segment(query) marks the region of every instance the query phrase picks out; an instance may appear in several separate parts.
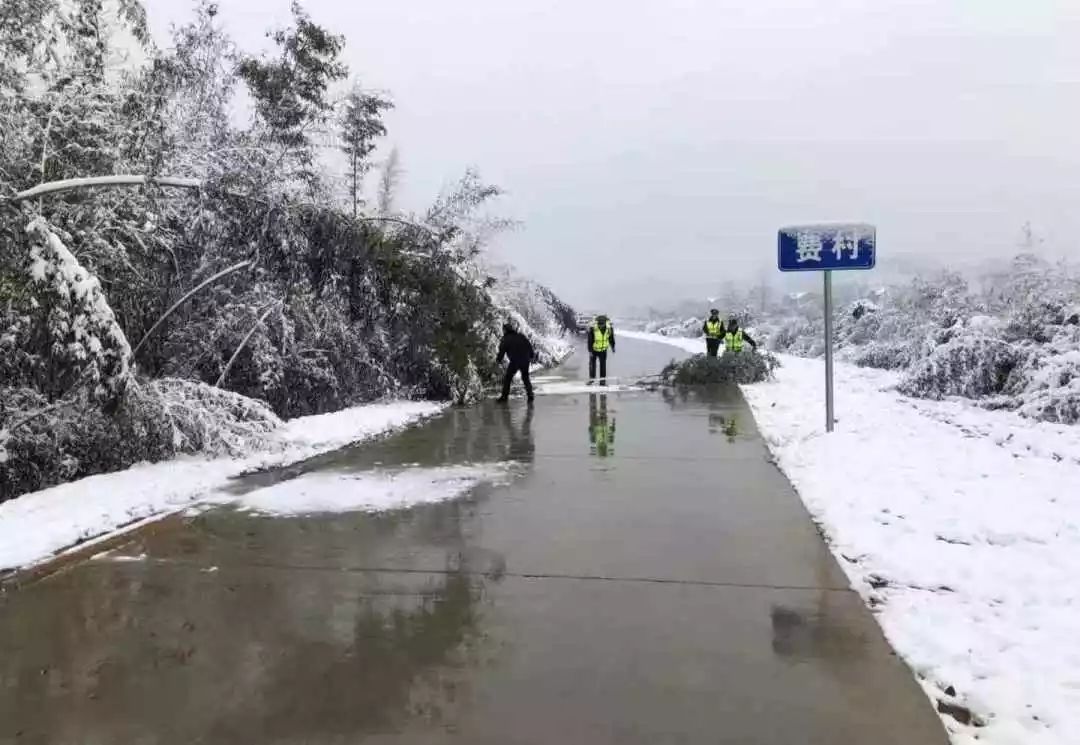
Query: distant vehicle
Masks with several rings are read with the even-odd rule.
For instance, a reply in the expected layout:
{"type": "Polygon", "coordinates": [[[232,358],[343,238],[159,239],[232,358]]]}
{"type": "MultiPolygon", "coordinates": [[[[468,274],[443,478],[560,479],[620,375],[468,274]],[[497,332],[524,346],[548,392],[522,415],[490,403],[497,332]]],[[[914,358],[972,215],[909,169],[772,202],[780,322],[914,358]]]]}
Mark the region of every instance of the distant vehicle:
{"type": "Polygon", "coordinates": [[[577,314],[576,319],[576,325],[579,333],[583,333],[587,332],[593,321],[593,316],[588,314],[577,314]]]}

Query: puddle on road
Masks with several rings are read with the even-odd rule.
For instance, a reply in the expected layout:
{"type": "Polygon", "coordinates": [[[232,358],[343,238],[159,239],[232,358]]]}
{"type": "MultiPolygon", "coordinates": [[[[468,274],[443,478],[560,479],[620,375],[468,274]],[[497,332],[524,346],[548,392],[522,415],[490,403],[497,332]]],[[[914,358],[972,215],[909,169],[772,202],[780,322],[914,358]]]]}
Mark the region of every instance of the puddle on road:
{"type": "Polygon", "coordinates": [[[736,385],[715,385],[674,388],[665,388],[662,395],[665,401],[675,410],[688,410],[701,409],[707,412],[706,418],[707,430],[710,435],[721,435],[730,443],[734,443],[745,436],[751,438],[757,436],[756,428],[744,405],[743,400],[736,385]]]}
{"type": "Polygon", "coordinates": [[[410,468],[465,468],[495,472],[507,470],[511,463],[526,465],[532,462],[535,452],[533,425],[534,409],[516,405],[500,407],[489,402],[476,407],[451,409],[421,427],[411,428],[379,440],[366,442],[307,460],[289,467],[247,474],[236,479],[224,490],[224,494],[236,498],[312,474],[333,474],[343,478],[351,478],[380,469],[397,473],[410,468]]]}
{"type": "Polygon", "coordinates": [[[724,434],[729,442],[734,442],[739,430],[737,415],[732,414],[728,415],[713,413],[708,414],[709,433],[714,434],[724,434]]]}
{"type": "Polygon", "coordinates": [[[486,666],[498,651],[482,628],[487,586],[502,579],[506,561],[501,555],[472,548],[476,509],[491,495],[480,487],[465,499],[379,515],[323,515],[280,520],[223,509],[191,519],[180,529],[140,536],[132,545],[0,600],[0,742],[80,743],[85,742],[328,742],[395,730],[403,721],[441,726],[444,716],[470,697],[470,671],[486,666]],[[417,571],[379,572],[380,566],[415,567],[417,571]]]}

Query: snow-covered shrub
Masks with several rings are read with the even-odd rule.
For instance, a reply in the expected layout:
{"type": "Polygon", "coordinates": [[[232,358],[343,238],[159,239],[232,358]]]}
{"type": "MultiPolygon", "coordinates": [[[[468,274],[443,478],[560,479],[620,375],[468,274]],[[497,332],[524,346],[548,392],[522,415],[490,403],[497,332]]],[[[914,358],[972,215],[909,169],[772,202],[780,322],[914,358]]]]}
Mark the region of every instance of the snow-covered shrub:
{"type": "Polygon", "coordinates": [[[32,280],[33,304],[41,307],[38,313],[47,327],[46,333],[50,342],[47,353],[50,357],[49,393],[58,396],[77,386],[87,385],[98,400],[114,400],[122,394],[130,378],[131,350],[126,337],[104,295],[99,280],[83,267],[42,218],[36,218],[26,228],[30,239],[28,271],[32,280]]]}
{"type": "Polygon", "coordinates": [[[824,353],[824,319],[795,316],[784,318],[775,323],[763,325],[766,346],[772,351],[802,356],[818,356],[824,353]]]}
{"type": "Polygon", "coordinates": [[[864,345],[878,338],[881,334],[882,326],[887,325],[890,320],[886,314],[882,314],[877,304],[867,300],[857,300],[841,312],[835,320],[836,343],[840,348],[864,345]]]}
{"type": "Polygon", "coordinates": [[[889,370],[898,370],[906,368],[910,365],[917,345],[909,341],[886,342],[870,341],[864,345],[854,348],[849,354],[851,361],[858,366],[889,370]]]}
{"type": "Polygon", "coordinates": [[[899,390],[908,395],[937,399],[947,396],[978,398],[1005,393],[1011,377],[1023,358],[1023,352],[1007,342],[981,335],[959,335],[936,347],[927,358],[918,361],[901,382],[899,390]]]}
{"type": "Polygon", "coordinates": [[[171,427],[173,444],[177,452],[217,455],[239,455],[264,447],[268,442],[267,435],[281,425],[281,421],[265,403],[228,391],[195,381],[172,378],[151,381],[147,387],[152,394],[157,396],[162,413],[171,427]]]}
{"type": "Polygon", "coordinates": [[[0,501],[65,481],[115,470],[143,461],[155,461],[170,457],[175,453],[173,432],[157,396],[132,383],[128,385],[112,411],[108,413],[86,393],[57,405],[50,404],[45,397],[29,388],[0,388],[0,485],[0,501]]]}
{"type": "Polygon", "coordinates": [[[698,338],[703,336],[703,330],[704,320],[697,317],[691,317],[684,320],[671,323],[667,323],[652,330],[656,333],[665,336],[693,338],[698,338]]]}
{"type": "Polygon", "coordinates": [[[1071,424],[1080,423],[1080,378],[1075,378],[1067,385],[1049,389],[1037,390],[1029,393],[1020,399],[1018,410],[1022,415],[1038,420],[1071,424]]]}
{"type": "Polygon", "coordinates": [[[779,362],[775,356],[768,352],[759,352],[745,349],[739,353],[726,353],[718,357],[712,357],[702,354],[695,355],[680,362],[672,361],[661,372],[661,380],[667,385],[704,385],[734,383],[742,384],[760,382],[771,377],[779,362]]]}
{"type": "Polygon", "coordinates": [[[1056,334],[1052,345],[1044,346],[1029,344],[1023,348],[1027,354],[1013,376],[1007,395],[994,402],[995,406],[1016,409],[1023,415],[1042,420],[1072,424],[1080,422],[1080,330],[1072,326],[1056,334]]]}
{"type": "Polygon", "coordinates": [[[1014,303],[1006,317],[1003,336],[1011,341],[1033,341],[1039,343],[1047,343],[1053,340],[1058,328],[1074,317],[1075,309],[1069,303],[1067,298],[1060,295],[1049,294],[1043,297],[1031,298],[1026,301],[1014,303]]]}

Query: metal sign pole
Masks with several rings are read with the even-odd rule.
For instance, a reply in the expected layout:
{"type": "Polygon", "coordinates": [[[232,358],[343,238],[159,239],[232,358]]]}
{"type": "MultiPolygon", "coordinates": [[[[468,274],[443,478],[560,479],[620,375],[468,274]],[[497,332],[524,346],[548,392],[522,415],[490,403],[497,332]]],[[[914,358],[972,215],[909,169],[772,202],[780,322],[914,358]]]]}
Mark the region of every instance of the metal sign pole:
{"type": "Polygon", "coordinates": [[[826,392],[826,431],[831,433],[834,429],[833,364],[833,312],[831,272],[827,269],[824,273],[824,318],[825,352],[826,392]]]}
{"type": "Polygon", "coordinates": [[[862,223],[820,223],[779,228],[777,243],[777,264],[780,272],[819,271],[823,273],[824,287],[824,317],[826,388],[826,432],[834,432],[834,349],[833,306],[831,274],[833,270],[870,270],[876,266],[876,230],[873,225],[862,223]]]}

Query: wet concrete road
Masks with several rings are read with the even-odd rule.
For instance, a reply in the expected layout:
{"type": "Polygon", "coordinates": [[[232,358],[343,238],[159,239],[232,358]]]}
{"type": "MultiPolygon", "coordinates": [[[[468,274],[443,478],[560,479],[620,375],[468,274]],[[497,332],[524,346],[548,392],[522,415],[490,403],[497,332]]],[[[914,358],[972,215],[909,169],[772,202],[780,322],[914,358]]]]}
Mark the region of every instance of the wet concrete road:
{"type": "MultiPolygon", "coordinates": [[[[733,390],[683,396],[648,392],[540,396],[531,417],[522,402],[454,411],[420,429],[236,484],[238,494],[284,479],[398,463],[522,462],[521,474],[507,486],[479,486],[463,499],[378,515],[346,514],[277,519],[221,509],[174,521],[110,553],[0,599],[0,743],[304,743],[554,743],[821,743],[945,743],[938,718],[837,568],[785,478],[772,466],[743,399],[733,390]]],[[[674,350],[624,340],[612,367],[624,377],[655,372],[674,350]]],[[[578,361],[562,373],[580,375],[578,361]]]]}

